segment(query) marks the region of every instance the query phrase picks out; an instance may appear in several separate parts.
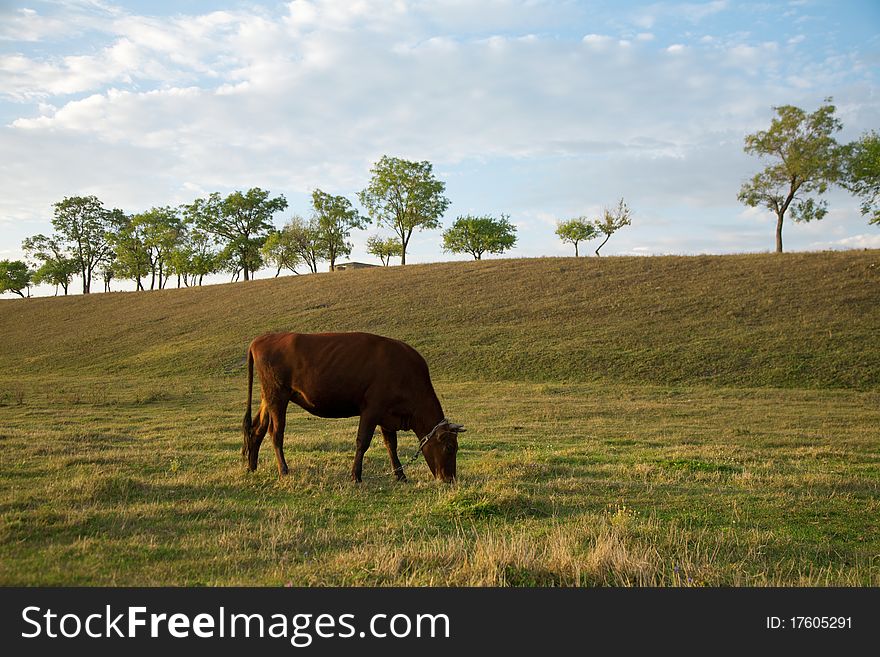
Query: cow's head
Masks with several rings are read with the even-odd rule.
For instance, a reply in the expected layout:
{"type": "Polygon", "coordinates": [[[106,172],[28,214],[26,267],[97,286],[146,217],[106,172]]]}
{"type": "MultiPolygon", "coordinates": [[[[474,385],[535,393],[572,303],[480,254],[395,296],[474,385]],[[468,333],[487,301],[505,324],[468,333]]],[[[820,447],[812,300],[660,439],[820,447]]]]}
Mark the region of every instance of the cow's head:
{"type": "Polygon", "coordinates": [[[458,442],[457,437],[459,433],[466,431],[464,426],[450,422],[444,419],[428,436],[427,440],[422,448],[422,452],[429,467],[435,478],[448,483],[454,482],[456,476],[456,457],[458,449],[458,442]]]}

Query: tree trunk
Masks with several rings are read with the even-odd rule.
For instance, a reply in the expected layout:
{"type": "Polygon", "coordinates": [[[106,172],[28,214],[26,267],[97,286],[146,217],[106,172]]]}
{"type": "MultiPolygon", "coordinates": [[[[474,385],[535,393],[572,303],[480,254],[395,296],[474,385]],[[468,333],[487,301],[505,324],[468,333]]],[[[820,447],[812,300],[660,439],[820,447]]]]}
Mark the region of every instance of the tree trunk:
{"type": "Polygon", "coordinates": [[[601,248],[605,245],[610,238],[611,234],[609,233],[610,234],[606,234],[606,236],[602,243],[599,245],[595,251],[596,256],[600,258],[600,254],[599,252],[601,248]]]}
{"type": "Polygon", "coordinates": [[[783,213],[777,213],[776,238],[776,253],[783,253],[782,231],[784,215],[783,213]]]}
{"type": "Polygon", "coordinates": [[[578,257],[579,255],[578,247],[578,243],[576,242],[574,243],[575,249],[575,256],[578,257]]]}

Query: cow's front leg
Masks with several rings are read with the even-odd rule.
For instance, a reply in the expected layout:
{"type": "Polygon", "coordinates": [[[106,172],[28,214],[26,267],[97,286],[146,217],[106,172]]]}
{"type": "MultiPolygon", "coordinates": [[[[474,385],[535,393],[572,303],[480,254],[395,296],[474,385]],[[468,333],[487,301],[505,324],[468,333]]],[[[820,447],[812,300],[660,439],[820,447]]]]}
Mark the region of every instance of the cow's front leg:
{"type": "Polygon", "coordinates": [[[360,418],[358,429],[356,452],[351,475],[351,479],[356,482],[362,482],[362,475],[363,457],[370,444],[377,425],[376,421],[363,414],[360,418]]]}
{"type": "Polygon", "coordinates": [[[382,431],[383,437],[393,469],[393,473],[398,481],[406,481],[407,479],[397,453],[397,432],[386,430],[383,426],[382,431]]]}

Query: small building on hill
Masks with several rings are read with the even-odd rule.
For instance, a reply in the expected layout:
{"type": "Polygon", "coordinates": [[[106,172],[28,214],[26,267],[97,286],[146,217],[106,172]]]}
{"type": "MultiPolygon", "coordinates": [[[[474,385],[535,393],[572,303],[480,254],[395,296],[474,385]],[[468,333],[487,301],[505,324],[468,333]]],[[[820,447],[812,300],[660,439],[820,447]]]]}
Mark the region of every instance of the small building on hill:
{"type": "Polygon", "coordinates": [[[342,270],[350,270],[357,269],[370,268],[377,267],[377,265],[365,263],[357,262],[344,262],[342,263],[337,263],[335,266],[335,270],[339,271],[342,270]]]}

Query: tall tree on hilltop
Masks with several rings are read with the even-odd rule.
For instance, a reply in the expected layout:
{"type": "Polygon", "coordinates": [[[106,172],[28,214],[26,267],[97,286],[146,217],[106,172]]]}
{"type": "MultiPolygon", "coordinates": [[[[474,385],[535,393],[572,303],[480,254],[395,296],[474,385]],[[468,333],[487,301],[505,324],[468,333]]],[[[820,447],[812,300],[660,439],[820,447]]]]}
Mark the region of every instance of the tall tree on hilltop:
{"type": "Polygon", "coordinates": [[[843,161],[843,186],[852,193],[861,198],[862,202],[860,209],[863,216],[868,216],[870,224],[880,224],[880,135],[875,131],[866,132],[858,141],[849,144],[845,147],[843,161]]]}
{"type": "Polygon", "coordinates": [[[167,282],[168,257],[183,239],[186,231],[186,225],[178,208],[166,207],[156,207],[133,216],[131,220],[142,236],[143,244],[146,248],[151,274],[151,281],[150,290],[155,289],[157,284],[159,289],[163,289],[167,282]]]}
{"type": "Polygon", "coordinates": [[[110,235],[125,217],[120,210],[107,210],[96,196],[73,196],[54,204],[54,216],[52,224],[70,254],[77,264],[79,272],[83,280],[83,294],[90,293],[92,275],[95,270],[111,251],[110,235]]]}
{"type": "Polygon", "coordinates": [[[352,229],[363,229],[370,219],[360,215],[347,198],[328,194],[317,188],[312,194],[314,215],[318,227],[320,239],[328,259],[331,271],[335,270],[335,264],[338,257],[351,255],[352,245],[348,240],[352,229]]]}
{"type": "Polygon", "coordinates": [[[137,291],[144,290],[142,279],[151,273],[151,253],[146,243],[145,224],[135,221],[135,216],[128,216],[121,224],[117,231],[112,234],[111,243],[116,256],[115,272],[121,278],[135,280],[137,291]]]}
{"type": "Polygon", "coordinates": [[[201,229],[217,237],[223,244],[230,269],[242,272],[244,280],[249,280],[252,274],[258,270],[262,264],[260,249],[273,228],[271,220],[274,213],[284,210],[287,206],[287,202],[283,195],[271,198],[268,191],[255,187],[245,192],[235,191],[223,199],[217,192],[204,199],[199,199],[183,208],[185,213],[201,229]]]}
{"type": "Polygon", "coordinates": [[[288,269],[294,274],[299,274],[296,269],[304,260],[299,253],[292,239],[291,231],[283,229],[270,233],[261,250],[263,259],[266,263],[276,268],[276,279],[283,269],[288,269]]]}
{"type": "Polygon", "coordinates": [[[368,187],[358,194],[358,199],[378,225],[388,226],[399,236],[401,245],[401,265],[406,263],[406,252],[410,238],[415,230],[435,229],[440,227],[440,219],[450,204],[449,199],[444,196],[445,184],[434,177],[431,163],[426,161],[418,162],[384,156],[371,169],[372,177],[368,187]]]}
{"type": "Polygon", "coordinates": [[[328,259],[318,222],[314,217],[307,221],[298,215],[294,215],[282,229],[286,240],[295,254],[307,265],[312,273],[317,273],[317,263],[328,259]]]}
{"type": "Polygon", "coordinates": [[[764,207],[774,212],[776,219],[776,253],[783,252],[782,231],[784,219],[788,211],[795,222],[806,222],[823,219],[827,212],[827,201],[817,198],[826,192],[829,184],[836,182],[840,173],[841,149],[833,135],[843,127],[834,114],[836,110],[829,97],[815,112],[809,114],[797,107],[789,105],[775,107],[776,116],[771,122],[770,129],[745,136],[745,153],[770,158],[770,163],[750,180],[743,184],[738,196],[739,200],[750,207],[764,207]]]}

